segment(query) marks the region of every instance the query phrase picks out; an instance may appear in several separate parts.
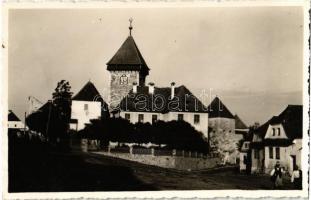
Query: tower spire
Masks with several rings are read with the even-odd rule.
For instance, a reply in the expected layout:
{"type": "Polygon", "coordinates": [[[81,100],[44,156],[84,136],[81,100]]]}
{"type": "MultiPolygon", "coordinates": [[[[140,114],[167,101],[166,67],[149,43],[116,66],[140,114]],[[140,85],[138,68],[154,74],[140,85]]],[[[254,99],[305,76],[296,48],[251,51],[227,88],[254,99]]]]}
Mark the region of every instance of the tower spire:
{"type": "Polygon", "coordinates": [[[129,33],[131,37],[132,28],[133,30],[132,23],[133,19],[131,17],[129,20],[130,24],[129,29],[130,32],[129,33]]]}

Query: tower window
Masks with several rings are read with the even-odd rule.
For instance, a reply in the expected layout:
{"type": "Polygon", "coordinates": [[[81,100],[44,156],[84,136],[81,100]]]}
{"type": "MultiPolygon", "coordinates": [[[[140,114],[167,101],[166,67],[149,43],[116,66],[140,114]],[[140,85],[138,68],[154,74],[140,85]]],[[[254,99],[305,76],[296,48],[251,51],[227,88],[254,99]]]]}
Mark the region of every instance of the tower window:
{"type": "Polygon", "coordinates": [[[277,130],[278,136],[280,136],[281,130],[280,128],[277,129],[278,131],[277,130]]]}

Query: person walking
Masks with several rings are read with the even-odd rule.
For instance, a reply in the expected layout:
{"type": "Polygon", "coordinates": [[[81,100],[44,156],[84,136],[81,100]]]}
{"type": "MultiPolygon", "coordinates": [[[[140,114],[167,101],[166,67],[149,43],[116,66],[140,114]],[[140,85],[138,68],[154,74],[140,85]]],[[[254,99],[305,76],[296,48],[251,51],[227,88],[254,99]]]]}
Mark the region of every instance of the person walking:
{"type": "Polygon", "coordinates": [[[271,178],[271,180],[274,184],[274,189],[279,189],[281,188],[283,184],[282,177],[283,173],[283,169],[282,169],[279,161],[277,161],[275,166],[273,170],[272,170],[270,174],[271,178]]]}
{"type": "Polygon", "coordinates": [[[301,190],[302,188],[302,172],[296,164],[294,167],[294,169],[291,177],[291,181],[294,185],[294,188],[298,190],[301,190]]]}

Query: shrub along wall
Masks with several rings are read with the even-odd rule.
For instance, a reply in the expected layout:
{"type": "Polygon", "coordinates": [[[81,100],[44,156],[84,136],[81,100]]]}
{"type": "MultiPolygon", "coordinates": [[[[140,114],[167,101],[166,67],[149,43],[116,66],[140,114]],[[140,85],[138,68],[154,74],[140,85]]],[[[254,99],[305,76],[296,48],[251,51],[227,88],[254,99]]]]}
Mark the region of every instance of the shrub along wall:
{"type": "Polygon", "coordinates": [[[203,153],[207,153],[209,148],[207,141],[203,138],[203,134],[197,131],[188,123],[184,121],[172,121],[166,122],[162,121],[158,121],[152,124],[148,123],[142,123],[132,124],[127,120],[120,118],[109,118],[111,119],[99,120],[94,120],[81,131],[79,133],[82,138],[93,139],[100,140],[102,144],[108,144],[109,142],[132,143],[142,144],[143,143],[151,143],[160,145],[163,144],[167,145],[167,149],[187,150],[192,151],[197,151],[203,153]]]}

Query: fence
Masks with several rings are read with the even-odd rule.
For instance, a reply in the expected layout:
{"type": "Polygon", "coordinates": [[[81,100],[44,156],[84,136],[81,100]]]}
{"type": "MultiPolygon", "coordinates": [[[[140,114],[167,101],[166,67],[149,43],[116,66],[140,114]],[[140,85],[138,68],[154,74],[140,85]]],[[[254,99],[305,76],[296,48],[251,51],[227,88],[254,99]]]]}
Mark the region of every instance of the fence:
{"type": "Polygon", "coordinates": [[[190,158],[202,158],[204,159],[211,158],[214,157],[207,154],[206,154],[194,151],[177,150],[173,149],[174,150],[164,149],[147,148],[135,147],[117,147],[113,148],[109,147],[105,147],[102,149],[104,152],[113,153],[126,153],[134,155],[144,155],[163,156],[183,157],[190,158]]]}
{"type": "MultiPolygon", "coordinates": [[[[110,149],[110,153],[130,153],[130,148],[128,147],[118,147],[110,149]]],[[[109,151],[109,148],[108,149],[109,151]]]]}

